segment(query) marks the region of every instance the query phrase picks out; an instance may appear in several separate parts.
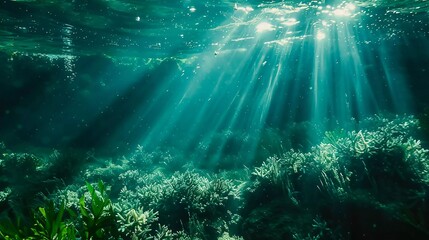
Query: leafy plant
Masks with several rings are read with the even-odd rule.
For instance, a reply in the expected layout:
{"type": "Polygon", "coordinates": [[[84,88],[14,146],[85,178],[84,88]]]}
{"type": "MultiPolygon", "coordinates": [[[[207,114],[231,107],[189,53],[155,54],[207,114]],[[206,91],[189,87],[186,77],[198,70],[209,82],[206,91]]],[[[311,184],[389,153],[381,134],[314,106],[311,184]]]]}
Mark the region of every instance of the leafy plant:
{"type": "MultiPolygon", "coordinates": [[[[56,211],[53,201],[50,201],[46,207],[39,207],[39,213],[34,218],[34,225],[31,229],[34,235],[34,239],[47,240],[75,239],[76,239],[76,230],[74,226],[70,223],[66,223],[63,218],[65,213],[66,209],[64,202],[60,206],[58,211],[56,211]]],[[[67,209],[70,213],[72,212],[67,209]]]]}
{"type": "Polygon", "coordinates": [[[58,211],[56,208],[52,200],[44,207],[39,207],[37,212],[33,213],[33,217],[27,225],[19,216],[14,223],[11,219],[3,220],[0,224],[0,239],[13,240],[53,240],[72,239],[76,239],[76,230],[72,222],[68,222],[65,220],[65,216],[68,212],[72,216],[76,216],[73,212],[65,206],[64,202],[60,205],[58,211]]]}
{"type": "Polygon", "coordinates": [[[87,205],[85,195],[80,198],[79,202],[81,218],[83,224],[83,228],[80,234],[82,239],[86,240],[107,239],[107,236],[113,231],[113,227],[115,222],[115,215],[112,204],[105,191],[104,183],[100,181],[97,186],[98,186],[98,192],[91,184],[87,183],[86,184],[90,197],[90,201],[87,205]]]}
{"type": "Polygon", "coordinates": [[[5,219],[0,222],[0,239],[11,240],[25,240],[30,239],[30,238],[26,236],[30,236],[31,232],[28,226],[24,225],[22,220],[21,218],[17,218],[15,223],[10,218],[6,219],[5,219]]]}

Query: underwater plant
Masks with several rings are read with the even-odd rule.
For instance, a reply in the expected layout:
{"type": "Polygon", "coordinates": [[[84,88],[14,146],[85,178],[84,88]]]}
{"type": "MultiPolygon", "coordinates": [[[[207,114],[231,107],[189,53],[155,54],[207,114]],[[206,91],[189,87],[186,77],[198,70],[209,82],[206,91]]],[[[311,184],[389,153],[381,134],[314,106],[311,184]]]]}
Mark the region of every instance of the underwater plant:
{"type": "Polygon", "coordinates": [[[116,232],[117,228],[115,224],[115,214],[111,202],[106,193],[104,183],[100,181],[95,189],[90,183],[86,184],[88,198],[84,194],[79,200],[79,211],[76,212],[73,208],[73,204],[69,206],[63,199],[60,204],[55,204],[53,199],[48,200],[44,205],[32,211],[32,216],[28,217],[17,215],[15,219],[7,218],[3,219],[0,223],[0,236],[4,239],[43,239],[47,240],[70,239],[74,239],[78,238],[90,240],[103,239],[109,239],[113,236],[117,236],[116,232]]]}
{"type": "MultiPolygon", "coordinates": [[[[291,149],[267,158],[258,166],[241,170],[229,170],[215,174],[201,169],[171,172],[172,168],[163,167],[162,159],[172,161],[177,154],[153,152],[152,166],[138,168],[125,157],[118,160],[94,161],[88,164],[88,168],[77,175],[74,183],[58,189],[46,197],[47,202],[28,215],[23,211],[14,218],[0,221],[0,239],[121,239],[125,240],[144,239],[273,239],[318,240],[337,239],[358,239],[363,234],[375,239],[392,233],[396,236],[410,235],[413,239],[426,239],[429,235],[429,206],[429,149],[419,133],[419,122],[412,116],[389,118],[376,116],[355,123],[356,129],[328,131],[321,142],[308,149],[291,149]],[[97,178],[105,180],[97,183],[93,183],[97,178]],[[88,176],[89,182],[82,182],[88,176]]],[[[4,202],[10,202],[10,196],[16,188],[11,188],[6,184],[0,195],[4,202]]],[[[2,157],[18,157],[5,151],[2,157]]],[[[22,160],[32,160],[29,155],[22,160]]],[[[41,167],[36,167],[36,172],[42,171],[41,167]]]]}
{"type": "Polygon", "coordinates": [[[116,221],[113,206],[105,191],[104,183],[100,181],[97,185],[97,190],[91,184],[87,183],[86,186],[90,195],[89,204],[86,203],[85,195],[81,197],[79,201],[81,218],[83,228],[81,229],[80,234],[81,238],[85,240],[107,239],[108,237],[112,235],[112,232],[116,231],[115,226],[116,221]]]}
{"type": "Polygon", "coordinates": [[[32,232],[30,228],[27,224],[23,223],[23,219],[18,217],[13,222],[13,220],[9,218],[3,219],[0,221],[0,239],[9,240],[19,240],[32,239],[28,236],[32,236],[32,232]]]}
{"type": "MultiPolygon", "coordinates": [[[[73,224],[69,221],[65,221],[64,216],[66,209],[65,205],[66,204],[62,203],[57,211],[52,200],[44,207],[39,207],[39,213],[35,215],[34,220],[34,225],[31,229],[33,233],[33,239],[47,240],[68,239],[76,239],[76,230],[73,224]]],[[[75,213],[71,213],[69,209],[67,209],[73,216],[75,213]]]]}
{"type": "Polygon", "coordinates": [[[99,181],[97,190],[89,184],[87,184],[87,189],[90,196],[89,205],[85,201],[85,196],[80,197],[80,209],[79,214],[75,212],[62,201],[61,204],[56,206],[52,200],[50,200],[33,212],[31,219],[23,219],[19,215],[15,221],[9,218],[2,220],[0,224],[0,236],[4,239],[43,240],[76,239],[77,236],[83,239],[93,240],[98,239],[108,239],[109,233],[113,233],[112,229],[112,220],[114,220],[114,216],[110,201],[105,192],[103,183],[99,181]]]}

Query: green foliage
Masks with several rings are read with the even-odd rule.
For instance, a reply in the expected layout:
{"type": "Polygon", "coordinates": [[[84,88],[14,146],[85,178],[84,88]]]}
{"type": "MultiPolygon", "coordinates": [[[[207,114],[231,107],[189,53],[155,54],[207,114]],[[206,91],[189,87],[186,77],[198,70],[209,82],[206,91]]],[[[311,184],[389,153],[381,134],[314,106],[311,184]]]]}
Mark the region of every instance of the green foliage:
{"type": "Polygon", "coordinates": [[[57,209],[53,201],[49,201],[45,206],[39,207],[27,224],[23,224],[19,219],[15,222],[9,219],[4,220],[0,225],[0,235],[3,239],[48,240],[76,239],[76,236],[86,240],[107,239],[111,236],[115,236],[115,214],[111,202],[106,193],[104,184],[100,181],[97,186],[97,189],[88,183],[86,185],[89,197],[87,202],[85,195],[79,199],[80,215],[77,214],[62,201],[57,209]]]}
{"type": "Polygon", "coordinates": [[[70,223],[66,223],[63,218],[64,214],[66,210],[64,202],[60,205],[58,212],[56,209],[53,202],[51,201],[44,207],[39,207],[39,213],[34,218],[34,225],[31,229],[34,235],[34,239],[46,240],[69,239],[76,239],[76,231],[74,226],[70,223]]]}
{"type": "Polygon", "coordinates": [[[4,239],[12,239],[16,240],[20,239],[31,240],[51,240],[72,239],[76,239],[76,230],[73,223],[65,220],[64,215],[67,214],[74,216],[73,212],[66,208],[64,203],[61,204],[57,210],[52,200],[46,206],[38,208],[38,212],[34,212],[30,226],[24,224],[19,217],[15,223],[12,220],[8,219],[3,220],[0,224],[0,236],[4,239]]]}
{"type": "Polygon", "coordinates": [[[27,240],[31,239],[32,232],[29,227],[22,222],[22,218],[17,218],[15,222],[13,221],[9,218],[5,219],[2,219],[2,221],[0,221],[0,239],[11,240],[27,240]]]}
{"type": "Polygon", "coordinates": [[[96,190],[91,184],[87,183],[86,186],[90,195],[89,204],[87,204],[85,200],[85,196],[82,196],[79,201],[81,218],[83,224],[83,228],[80,234],[82,239],[86,240],[107,239],[110,233],[114,232],[115,219],[115,215],[112,204],[106,193],[104,184],[100,181],[98,184],[98,189],[96,190]]]}

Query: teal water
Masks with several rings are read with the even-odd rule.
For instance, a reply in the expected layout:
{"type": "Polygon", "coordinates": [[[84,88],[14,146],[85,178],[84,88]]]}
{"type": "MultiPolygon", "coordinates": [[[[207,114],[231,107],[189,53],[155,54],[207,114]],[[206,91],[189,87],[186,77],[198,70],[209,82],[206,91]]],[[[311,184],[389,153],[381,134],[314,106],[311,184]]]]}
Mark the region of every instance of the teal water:
{"type": "MultiPolygon", "coordinates": [[[[429,2],[425,0],[309,1],[228,1],[157,0],[130,1],[68,0],[63,2],[19,0],[0,2],[0,143],[0,206],[1,216],[17,226],[15,219],[24,219],[19,239],[41,239],[42,231],[49,220],[38,218],[38,207],[49,209],[48,200],[53,200],[52,213],[61,212],[61,201],[66,200],[64,208],[77,214],[66,214],[61,221],[71,232],[55,229],[51,239],[101,239],[358,239],[403,238],[427,239],[429,232],[428,205],[429,161],[427,140],[429,127],[427,90],[429,65],[429,2]],[[90,210],[91,188],[84,183],[96,184],[100,179],[107,188],[105,212],[106,222],[92,232],[82,209],[90,210]],[[86,204],[78,199],[87,191],[86,204]]],[[[11,225],[5,220],[0,223],[0,237],[7,239],[11,225]]]]}

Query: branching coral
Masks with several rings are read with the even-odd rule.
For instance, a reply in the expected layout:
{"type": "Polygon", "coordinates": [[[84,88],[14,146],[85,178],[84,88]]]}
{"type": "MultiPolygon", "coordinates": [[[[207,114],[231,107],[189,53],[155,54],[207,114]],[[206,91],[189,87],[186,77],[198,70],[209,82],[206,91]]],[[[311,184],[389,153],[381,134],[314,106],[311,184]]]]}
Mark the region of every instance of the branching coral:
{"type": "Polygon", "coordinates": [[[132,238],[143,239],[147,239],[154,223],[154,222],[158,220],[158,212],[151,210],[144,211],[142,206],[136,209],[132,208],[121,207],[119,204],[115,204],[115,209],[117,213],[117,221],[119,225],[119,232],[128,237],[132,238]]]}
{"type": "MultiPolygon", "coordinates": [[[[94,181],[96,177],[107,180],[112,187],[108,192],[115,193],[112,201],[108,198],[104,184],[87,184],[86,188],[76,184],[60,189],[48,197],[54,199],[55,204],[40,207],[28,225],[18,221],[5,223],[0,228],[0,236],[6,239],[14,239],[11,234],[16,234],[16,239],[53,239],[57,236],[74,236],[83,239],[134,239],[242,239],[228,234],[241,234],[250,239],[254,233],[264,239],[342,239],[345,233],[352,232],[357,220],[347,216],[356,212],[379,224],[387,221],[401,227],[400,231],[415,231],[424,236],[428,235],[427,201],[429,201],[429,150],[425,148],[425,142],[417,138],[418,121],[411,117],[397,117],[393,119],[375,117],[355,124],[359,128],[327,133],[322,142],[304,151],[292,150],[269,157],[255,168],[213,175],[205,170],[191,170],[173,173],[163,165],[174,160],[174,155],[167,151],[145,152],[141,147],[128,159],[93,163],[94,168],[89,168],[80,175],[94,181]],[[267,232],[259,235],[260,226],[267,226],[267,232]],[[241,228],[251,228],[251,234],[240,232],[241,228]],[[277,229],[281,234],[270,234],[277,229]]],[[[0,170],[7,175],[7,170],[15,170],[22,167],[29,176],[42,171],[38,159],[33,155],[12,154],[4,150],[0,144],[0,170]]],[[[0,203],[8,202],[15,189],[8,186],[6,181],[13,181],[13,177],[4,180],[0,195],[0,203]]],[[[381,236],[363,229],[372,236],[381,236]]],[[[363,223],[365,228],[372,229],[368,224],[363,223]]]]}
{"type": "MultiPolygon", "coordinates": [[[[404,228],[418,229],[419,234],[427,234],[423,230],[428,218],[404,217],[411,216],[422,209],[426,208],[424,203],[427,199],[429,172],[429,151],[422,146],[422,142],[416,138],[419,127],[418,121],[412,117],[397,117],[393,119],[374,117],[360,123],[360,129],[349,131],[342,130],[335,132],[327,132],[326,137],[321,143],[315,146],[307,153],[298,153],[292,150],[279,157],[275,156],[269,158],[258,167],[254,168],[253,175],[257,178],[254,182],[253,196],[264,196],[271,193],[269,201],[280,197],[265,189],[282,189],[290,200],[296,199],[302,207],[314,211],[319,211],[324,208],[336,207],[348,204],[346,208],[357,207],[361,204],[368,206],[360,211],[365,212],[368,208],[388,214],[391,218],[404,224],[404,228]],[[319,198],[315,204],[314,197],[319,198]],[[393,214],[392,208],[398,214],[393,214]]],[[[294,239],[321,239],[320,235],[296,233],[294,239]]]]}

